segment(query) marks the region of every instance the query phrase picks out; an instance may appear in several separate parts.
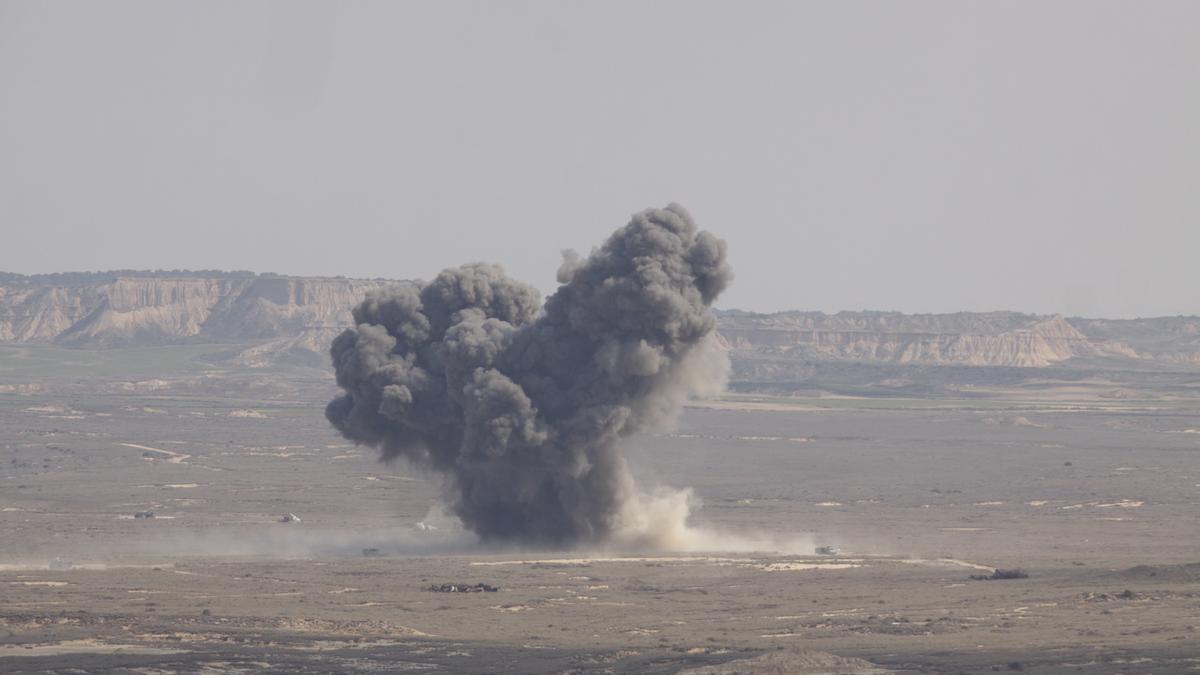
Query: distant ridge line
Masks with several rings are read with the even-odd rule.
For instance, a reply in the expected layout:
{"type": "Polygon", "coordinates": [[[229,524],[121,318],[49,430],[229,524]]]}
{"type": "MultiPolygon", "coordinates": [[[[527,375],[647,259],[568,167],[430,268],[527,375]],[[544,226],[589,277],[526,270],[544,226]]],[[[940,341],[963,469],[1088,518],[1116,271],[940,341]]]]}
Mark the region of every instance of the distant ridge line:
{"type": "Polygon", "coordinates": [[[356,281],[401,281],[400,279],[335,276],[305,275],[293,275],[270,272],[255,272],[247,270],[190,270],[186,269],[154,270],[119,269],[96,271],[80,271],[28,274],[0,271],[0,285],[40,285],[77,286],[112,281],[123,278],[202,279],[252,279],[269,278],[292,279],[332,279],[356,281]]]}
{"type": "MultiPolygon", "coordinates": [[[[248,270],[190,269],[115,269],[92,271],[74,271],[28,274],[0,271],[0,286],[32,286],[39,285],[68,287],[115,281],[122,278],[165,279],[253,279],[336,280],[381,283],[406,281],[402,278],[283,274],[272,272],[256,272],[248,270]]],[[[1073,315],[1058,313],[1043,314],[1009,309],[941,312],[904,312],[896,310],[863,309],[828,312],[817,310],[791,309],[763,312],[730,308],[713,310],[717,316],[729,320],[737,317],[782,318],[797,316],[830,317],[856,316],[867,317],[904,317],[912,319],[940,317],[1004,316],[1045,319],[1062,316],[1069,321],[1110,322],[1150,321],[1176,319],[1189,320],[1200,320],[1200,314],[1184,314],[1122,318],[1115,318],[1073,315]]]]}

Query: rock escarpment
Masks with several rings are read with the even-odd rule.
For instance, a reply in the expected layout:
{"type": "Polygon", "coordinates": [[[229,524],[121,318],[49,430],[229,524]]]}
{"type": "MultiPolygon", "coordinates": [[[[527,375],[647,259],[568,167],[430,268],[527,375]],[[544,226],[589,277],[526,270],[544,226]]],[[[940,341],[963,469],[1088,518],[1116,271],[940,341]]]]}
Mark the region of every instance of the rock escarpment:
{"type": "Polygon", "coordinates": [[[719,314],[719,331],[732,352],[813,360],[841,360],[909,364],[1032,367],[1043,367],[1077,358],[1102,357],[1138,358],[1138,352],[1119,340],[1088,337],[1062,316],[1041,316],[1007,312],[918,315],[878,312],[843,312],[831,315],[818,312],[789,312],[763,315],[728,310],[719,314]]]}
{"type": "Polygon", "coordinates": [[[230,277],[148,276],[107,276],[99,274],[65,283],[8,283],[0,286],[0,342],[49,343],[67,346],[101,348],[164,345],[184,342],[229,343],[283,339],[327,345],[329,337],[351,323],[350,309],[372,288],[387,282],[329,278],[304,278],[269,276],[230,277]]]}
{"type": "Polygon", "coordinates": [[[1070,319],[1071,323],[1085,334],[1095,339],[1106,340],[1119,340],[1131,346],[1141,358],[1151,358],[1161,362],[1200,365],[1200,317],[1190,316],[1112,320],[1108,319],[1070,319]]]}
{"type": "MultiPolygon", "coordinates": [[[[259,368],[286,360],[326,367],[329,341],[352,322],[350,311],[368,291],[391,281],[292,277],[241,272],[154,272],[124,271],[113,273],[77,273],[31,276],[0,273],[0,343],[52,344],[84,348],[138,347],[186,343],[234,344],[233,364],[259,368]]],[[[736,370],[744,374],[777,368],[765,364],[787,363],[792,371],[819,364],[840,369],[871,366],[1035,368],[1082,362],[1200,365],[1200,317],[1183,317],[1119,320],[1069,318],[1008,312],[936,314],[904,314],[893,312],[787,312],[764,314],[730,310],[717,312],[719,339],[732,354],[736,370]]]]}

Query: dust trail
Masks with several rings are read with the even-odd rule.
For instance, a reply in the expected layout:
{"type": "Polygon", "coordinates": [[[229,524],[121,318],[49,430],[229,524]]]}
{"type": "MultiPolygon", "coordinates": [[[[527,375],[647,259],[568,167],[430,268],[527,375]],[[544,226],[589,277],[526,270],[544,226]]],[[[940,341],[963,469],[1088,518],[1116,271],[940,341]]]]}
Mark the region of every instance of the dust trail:
{"type": "Polygon", "coordinates": [[[700,501],[690,488],[682,489],[660,487],[651,492],[637,492],[626,502],[618,519],[618,525],[603,549],[615,552],[634,552],[646,550],[681,552],[766,553],[788,555],[810,555],[815,547],[813,537],[806,533],[770,533],[748,530],[734,532],[695,525],[689,522],[690,516],[701,507],[700,501]]]}
{"type": "Polygon", "coordinates": [[[444,476],[447,505],[465,526],[485,541],[556,547],[612,543],[660,548],[693,548],[701,534],[686,525],[691,503],[688,492],[640,492],[619,449],[620,439],[641,430],[663,428],[672,422],[689,396],[720,390],[728,374],[728,357],[714,346],[711,305],[732,278],[723,241],[698,229],[684,209],[672,205],[639,213],[584,259],[569,251],[558,273],[559,289],[541,306],[535,289],[506,277],[500,267],[479,262],[444,271],[429,283],[403,283],[373,293],[353,311],[356,326],[340,335],[330,348],[338,384],[346,393],[328,404],[326,417],[348,439],[378,448],[386,460],[401,458],[444,476]]]}

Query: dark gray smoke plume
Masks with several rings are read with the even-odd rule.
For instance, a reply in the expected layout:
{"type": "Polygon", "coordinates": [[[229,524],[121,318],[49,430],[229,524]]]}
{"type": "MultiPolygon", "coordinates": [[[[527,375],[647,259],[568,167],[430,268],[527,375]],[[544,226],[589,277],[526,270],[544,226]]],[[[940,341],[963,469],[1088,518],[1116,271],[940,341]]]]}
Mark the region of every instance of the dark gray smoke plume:
{"type": "Polygon", "coordinates": [[[570,253],[557,274],[561,285],[540,309],[537,290],[506,277],[500,267],[479,263],[444,271],[428,284],[402,283],[373,293],[352,311],[356,326],[338,336],[330,348],[338,383],[346,394],[330,402],[325,415],[347,439],[380,448],[385,459],[403,457],[445,475],[451,507],[464,524],[485,539],[543,545],[567,545],[605,540],[619,527],[623,509],[634,496],[634,486],[616,444],[620,438],[672,416],[709,373],[704,360],[717,354],[708,343],[715,324],[708,307],[731,279],[723,241],[698,230],[684,208],[675,205],[641,212],[583,261],[570,253]]]}

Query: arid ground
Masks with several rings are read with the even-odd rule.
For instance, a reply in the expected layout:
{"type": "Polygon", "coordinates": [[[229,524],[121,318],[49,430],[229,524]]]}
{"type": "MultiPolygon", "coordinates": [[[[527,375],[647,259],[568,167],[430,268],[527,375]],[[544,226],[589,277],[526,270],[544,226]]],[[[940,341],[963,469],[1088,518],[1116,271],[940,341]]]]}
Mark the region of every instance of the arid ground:
{"type": "Polygon", "coordinates": [[[1050,382],[1036,390],[966,399],[792,398],[732,397],[688,408],[674,432],[634,438],[626,448],[643,484],[693,488],[704,504],[692,520],[711,531],[775,542],[764,551],[514,551],[480,547],[436,514],[438,484],[404,466],[379,464],[371,450],[350,446],[327,426],[321,409],[334,390],[328,376],[305,370],[233,371],[205,368],[192,347],[95,352],[4,347],[0,357],[0,672],[665,672],[1025,672],[1140,673],[1200,672],[1200,398],[1182,394],[1108,400],[1050,382]],[[431,585],[487,583],[497,592],[438,593],[431,585]],[[1019,567],[1027,579],[971,580],[1019,567]],[[836,546],[838,555],[815,555],[815,546],[836,546]]]}

